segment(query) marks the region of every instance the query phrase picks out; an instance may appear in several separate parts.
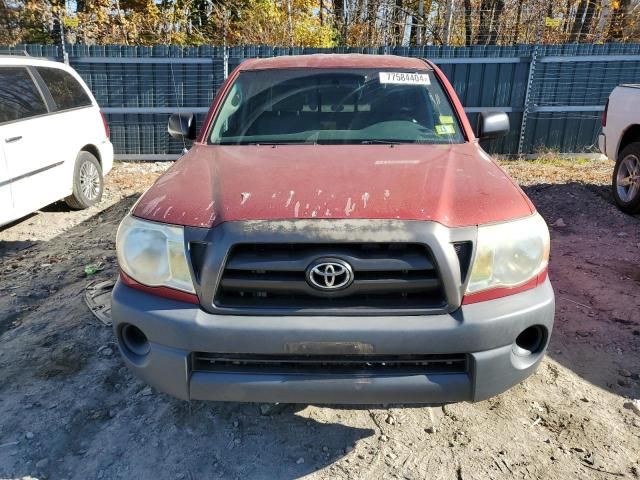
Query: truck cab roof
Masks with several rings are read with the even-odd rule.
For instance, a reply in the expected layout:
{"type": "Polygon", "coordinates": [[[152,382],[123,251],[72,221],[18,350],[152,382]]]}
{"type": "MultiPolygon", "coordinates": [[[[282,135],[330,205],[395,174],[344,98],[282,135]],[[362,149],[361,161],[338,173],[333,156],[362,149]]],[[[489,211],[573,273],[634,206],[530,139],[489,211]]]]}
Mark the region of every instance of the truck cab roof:
{"type": "Polygon", "coordinates": [[[390,55],[346,54],[313,54],[309,55],[279,56],[279,57],[246,60],[240,66],[238,70],[242,71],[291,68],[386,68],[409,69],[431,70],[430,65],[425,60],[418,58],[401,57],[390,55]]]}

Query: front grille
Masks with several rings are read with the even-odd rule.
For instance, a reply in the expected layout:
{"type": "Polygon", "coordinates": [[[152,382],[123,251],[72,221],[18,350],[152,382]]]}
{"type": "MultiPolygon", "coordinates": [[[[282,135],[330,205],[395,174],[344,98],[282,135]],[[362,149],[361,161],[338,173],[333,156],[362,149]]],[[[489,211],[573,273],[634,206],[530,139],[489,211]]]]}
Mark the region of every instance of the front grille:
{"type": "Polygon", "coordinates": [[[432,256],[426,246],[420,244],[390,243],[359,243],[355,244],[243,244],[234,246],[230,252],[220,280],[214,301],[216,307],[239,310],[251,309],[270,313],[358,313],[375,311],[379,313],[414,310],[419,311],[443,308],[446,304],[442,283],[432,256]],[[353,281],[347,288],[330,292],[318,290],[309,284],[306,277],[306,270],[317,260],[327,258],[339,259],[347,262],[353,268],[353,281]]]}
{"type": "Polygon", "coordinates": [[[368,375],[433,374],[467,373],[468,369],[468,359],[466,354],[393,355],[252,355],[201,353],[193,353],[192,358],[192,371],[240,373],[268,373],[329,375],[334,374],[368,375]]]}

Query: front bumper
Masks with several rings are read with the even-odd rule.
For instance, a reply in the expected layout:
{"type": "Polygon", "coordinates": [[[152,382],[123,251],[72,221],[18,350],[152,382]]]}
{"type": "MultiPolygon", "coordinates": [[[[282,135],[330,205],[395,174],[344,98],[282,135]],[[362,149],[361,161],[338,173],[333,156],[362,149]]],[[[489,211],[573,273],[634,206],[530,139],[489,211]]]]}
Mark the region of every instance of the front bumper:
{"type": "Polygon", "coordinates": [[[503,392],[532,374],[544,355],[554,318],[554,294],[548,279],[537,288],[499,299],[463,306],[451,314],[406,316],[326,316],[322,317],[217,315],[205,312],[197,306],[147,294],[118,283],[113,291],[112,316],[120,349],[127,364],[136,375],[157,389],[182,399],[261,402],[361,404],[401,403],[439,404],[460,401],[479,401],[503,392]],[[291,352],[291,345],[342,345],[346,343],[370,345],[376,355],[468,354],[468,370],[463,373],[424,374],[393,372],[371,375],[346,375],[329,371],[316,374],[277,372],[227,372],[193,371],[193,352],[284,355],[291,352]],[[515,340],[524,329],[536,324],[546,332],[543,345],[533,354],[523,356],[514,345],[515,340]],[[136,325],[148,338],[149,352],[143,356],[135,355],[122,344],[122,327],[128,324],[136,325]]]}

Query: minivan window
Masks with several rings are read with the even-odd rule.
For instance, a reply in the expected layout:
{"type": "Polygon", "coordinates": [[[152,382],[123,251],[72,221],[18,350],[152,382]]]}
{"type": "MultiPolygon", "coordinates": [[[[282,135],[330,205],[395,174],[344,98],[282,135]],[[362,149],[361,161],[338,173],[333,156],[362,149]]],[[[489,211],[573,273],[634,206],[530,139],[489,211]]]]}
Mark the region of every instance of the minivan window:
{"type": "Polygon", "coordinates": [[[0,123],[9,122],[47,113],[47,107],[41,95],[26,68],[19,67],[13,68],[2,67],[0,70],[0,123]]]}
{"type": "Polygon", "coordinates": [[[324,144],[420,143],[425,144],[462,143],[464,139],[455,113],[438,79],[431,70],[351,69],[275,69],[241,72],[223,101],[209,134],[209,143],[222,145],[307,143],[324,144]]]}
{"type": "Polygon", "coordinates": [[[72,75],[63,70],[55,68],[37,67],[37,70],[47,86],[55,103],[58,110],[63,110],[91,105],[91,100],[84,89],[72,75]]]}

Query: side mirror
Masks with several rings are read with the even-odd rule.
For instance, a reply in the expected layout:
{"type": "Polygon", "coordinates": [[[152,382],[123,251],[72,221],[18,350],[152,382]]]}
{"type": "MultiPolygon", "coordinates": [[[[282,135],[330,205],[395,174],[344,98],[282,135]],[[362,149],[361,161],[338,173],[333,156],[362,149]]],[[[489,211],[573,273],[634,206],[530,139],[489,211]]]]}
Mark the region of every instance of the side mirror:
{"type": "Polygon", "coordinates": [[[174,113],[169,117],[167,130],[170,136],[179,139],[185,139],[194,140],[196,137],[195,118],[193,113],[174,113]]]}
{"type": "Polygon", "coordinates": [[[478,115],[477,132],[477,137],[482,140],[492,139],[501,137],[507,134],[510,129],[510,123],[507,114],[502,112],[483,112],[478,115]]]}

